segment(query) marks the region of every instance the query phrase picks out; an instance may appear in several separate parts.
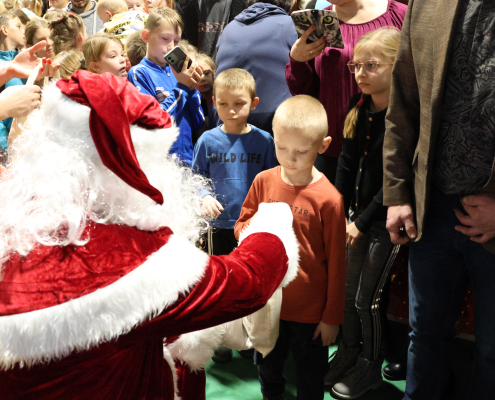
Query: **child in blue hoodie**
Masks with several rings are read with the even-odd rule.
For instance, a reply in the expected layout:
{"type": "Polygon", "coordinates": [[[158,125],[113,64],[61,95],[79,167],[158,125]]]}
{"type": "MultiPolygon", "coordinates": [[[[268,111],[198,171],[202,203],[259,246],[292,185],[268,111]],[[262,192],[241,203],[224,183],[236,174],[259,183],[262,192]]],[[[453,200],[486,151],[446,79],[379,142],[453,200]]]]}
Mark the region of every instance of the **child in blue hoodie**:
{"type": "Polygon", "coordinates": [[[142,33],[142,38],[147,44],[146,57],[137,65],[131,68],[127,76],[128,80],[136,86],[140,92],[148,94],[156,98],[163,109],[173,116],[180,131],[178,138],[170,149],[170,154],[175,153],[181,161],[190,166],[192,161],[193,150],[192,139],[192,130],[198,130],[203,126],[205,119],[201,105],[200,94],[195,88],[202,74],[202,70],[195,61],[187,68],[188,58],[184,64],[182,71],[178,73],[166,63],[164,56],[178,44],[183,27],[183,23],[178,14],[173,9],[160,7],[151,11],[142,33]]]}
{"type": "Polygon", "coordinates": [[[192,169],[212,179],[215,188],[216,198],[208,191],[203,191],[203,211],[206,217],[215,218],[211,224],[213,228],[212,241],[214,255],[228,254],[238,245],[234,233],[234,226],[240,215],[242,205],[256,175],[277,165],[274,142],[270,134],[246,123],[250,112],[255,109],[259,102],[254,79],[247,71],[239,69],[228,69],[217,76],[213,88],[213,101],[218,111],[219,118],[223,121],[223,125],[203,133],[195,145],[192,169]]]}

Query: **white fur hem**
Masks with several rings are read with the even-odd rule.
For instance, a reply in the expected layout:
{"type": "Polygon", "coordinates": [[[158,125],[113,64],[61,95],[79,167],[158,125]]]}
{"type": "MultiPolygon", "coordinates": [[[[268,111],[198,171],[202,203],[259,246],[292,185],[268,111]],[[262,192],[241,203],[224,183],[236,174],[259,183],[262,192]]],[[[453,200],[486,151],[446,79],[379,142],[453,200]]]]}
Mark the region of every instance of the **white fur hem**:
{"type": "Polygon", "coordinates": [[[171,344],[166,346],[173,358],[181,361],[187,364],[192,371],[197,371],[203,369],[213,355],[215,349],[217,348],[222,344],[225,332],[224,324],[202,330],[181,335],[178,340],[171,344]]]}
{"type": "Polygon", "coordinates": [[[297,275],[299,263],[299,245],[292,226],[293,218],[290,207],[284,203],[261,203],[257,212],[252,218],[248,227],[242,231],[239,240],[239,244],[248,236],[255,233],[270,233],[276,235],[283,242],[288,259],[288,270],[280,286],[283,287],[287,286],[297,275]]]}
{"type": "Polygon", "coordinates": [[[200,280],[209,261],[208,256],[181,237],[172,235],[166,245],[150,256],[146,262],[114,283],[94,292],[63,304],[27,313],[0,317],[0,369],[8,369],[18,363],[21,367],[59,359],[76,350],[88,349],[100,343],[116,339],[144,321],[152,318],[174,303],[181,294],[185,294],[200,280]]]}

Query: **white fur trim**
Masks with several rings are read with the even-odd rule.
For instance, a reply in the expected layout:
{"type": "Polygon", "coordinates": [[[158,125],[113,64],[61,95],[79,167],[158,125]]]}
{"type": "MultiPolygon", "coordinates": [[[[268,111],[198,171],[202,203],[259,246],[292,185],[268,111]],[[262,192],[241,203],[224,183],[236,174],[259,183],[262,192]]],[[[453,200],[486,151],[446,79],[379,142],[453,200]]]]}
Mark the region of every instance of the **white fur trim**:
{"type": "Polygon", "coordinates": [[[174,390],[174,400],[181,400],[181,398],[178,393],[178,379],[177,372],[173,358],[169,350],[164,346],[163,352],[164,358],[171,370],[173,378],[174,390]]]}
{"type": "Polygon", "coordinates": [[[171,344],[166,346],[174,359],[177,359],[187,364],[192,371],[197,371],[203,369],[205,365],[209,362],[214,353],[214,350],[222,344],[225,331],[224,324],[199,331],[189,333],[181,335],[178,340],[171,344]]]}
{"type": "Polygon", "coordinates": [[[247,228],[243,230],[240,236],[239,244],[247,237],[254,233],[260,233],[264,232],[273,234],[279,237],[284,245],[288,259],[288,270],[286,275],[280,286],[283,287],[287,286],[297,275],[299,263],[299,245],[292,226],[293,218],[290,207],[284,203],[261,203],[256,214],[252,218],[247,228]]]}
{"type": "Polygon", "coordinates": [[[133,271],[112,284],[89,294],[57,306],[22,314],[0,317],[0,369],[8,369],[19,363],[21,367],[62,358],[74,350],[88,349],[102,342],[113,340],[128,332],[137,325],[157,315],[176,301],[179,295],[187,293],[201,278],[209,261],[208,256],[181,237],[172,234],[167,244],[149,257],[147,261],[133,271]]]}

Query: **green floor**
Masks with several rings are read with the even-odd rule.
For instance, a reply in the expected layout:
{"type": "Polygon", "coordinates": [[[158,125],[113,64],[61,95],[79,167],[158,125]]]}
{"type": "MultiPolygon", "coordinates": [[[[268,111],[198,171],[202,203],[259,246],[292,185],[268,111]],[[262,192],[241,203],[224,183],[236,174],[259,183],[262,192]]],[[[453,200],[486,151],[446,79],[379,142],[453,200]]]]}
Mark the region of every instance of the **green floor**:
{"type": "MultiPolygon", "coordinates": [[[[224,364],[216,364],[212,362],[206,367],[207,380],[206,387],[206,400],[261,400],[261,396],[256,367],[253,365],[252,361],[241,358],[236,351],[234,357],[230,363],[224,364]]],[[[405,387],[405,381],[394,382],[384,381],[381,388],[367,393],[360,399],[365,400],[402,400],[405,387]]],[[[286,368],[286,374],[287,380],[285,400],[296,400],[296,390],[294,384],[294,371],[290,359],[286,368]]],[[[334,399],[327,390],[325,396],[325,400],[334,399]]],[[[330,355],[336,350],[336,346],[330,348],[330,355]]]]}

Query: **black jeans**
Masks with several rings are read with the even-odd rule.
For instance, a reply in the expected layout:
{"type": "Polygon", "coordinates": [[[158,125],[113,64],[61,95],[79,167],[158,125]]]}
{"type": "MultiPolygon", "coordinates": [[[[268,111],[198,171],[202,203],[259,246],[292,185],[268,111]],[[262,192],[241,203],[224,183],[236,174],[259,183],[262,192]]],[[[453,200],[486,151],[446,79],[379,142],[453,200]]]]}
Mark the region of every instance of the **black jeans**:
{"type": "Polygon", "coordinates": [[[345,317],[343,327],[343,341],[347,346],[356,347],[363,343],[363,355],[370,360],[375,360],[379,358],[382,336],[382,318],[379,305],[383,289],[398,252],[400,246],[395,246],[391,243],[389,234],[385,228],[385,222],[375,223],[369,231],[365,234],[352,246],[348,245],[347,250],[347,270],[345,300],[345,317]]]}
{"type": "Polygon", "coordinates": [[[297,400],[324,400],[324,377],[327,371],[328,347],[322,346],[320,337],[313,342],[312,338],[318,324],[310,324],[281,320],[278,340],[273,350],[263,360],[258,366],[259,378],[261,385],[261,390],[264,397],[271,398],[284,395],[286,380],[282,372],[290,351],[292,351],[294,360],[297,394],[297,400]]]}

